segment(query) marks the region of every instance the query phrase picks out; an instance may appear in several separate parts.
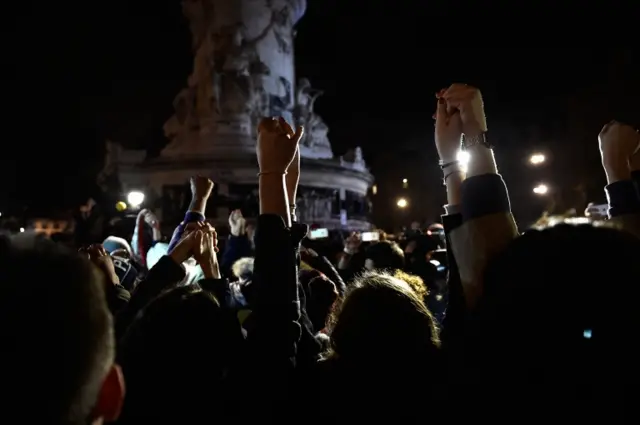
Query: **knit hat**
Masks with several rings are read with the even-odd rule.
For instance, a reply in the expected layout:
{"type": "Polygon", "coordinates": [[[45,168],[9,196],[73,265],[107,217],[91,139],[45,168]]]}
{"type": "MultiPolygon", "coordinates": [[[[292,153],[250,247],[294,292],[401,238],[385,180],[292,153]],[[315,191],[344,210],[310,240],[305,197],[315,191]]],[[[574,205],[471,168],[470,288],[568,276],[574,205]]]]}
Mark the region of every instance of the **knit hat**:
{"type": "Polygon", "coordinates": [[[138,276],[138,271],[131,263],[131,261],[125,258],[117,256],[112,256],[112,260],[114,265],[115,272],[119,279],[122,286],[129,291],[132,291],[137,285],[139,281],[138,276]]]}

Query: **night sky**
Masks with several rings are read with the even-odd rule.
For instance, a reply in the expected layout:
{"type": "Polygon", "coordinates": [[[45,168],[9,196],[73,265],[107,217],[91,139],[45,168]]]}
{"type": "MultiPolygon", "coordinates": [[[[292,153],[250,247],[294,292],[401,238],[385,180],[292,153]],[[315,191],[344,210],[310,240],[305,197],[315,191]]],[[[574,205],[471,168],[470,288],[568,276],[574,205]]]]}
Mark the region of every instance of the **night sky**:
{"type": "MultiPolygon", "coordinates": [[[[430,220],[438,215],[444,198],[433,140],[434,92],[456,81],[477,85],[484,94],[491,141],[495,146],[500,169],[509,185],[516,214],[539,211],[544,205],[530,193],[532,185],[543,180],[563,193],[556,210],[581,198],[603,202],[604,175],[598,167],[597,134],[601,126],[614,117],[640,125],[640,49],[626,48],[624,40],[638,41],[637,22],[635,40],[619,38],[616,46],[598,35],[622,24],[611,17],[638,16],[631,11],[594,8],[580,11],[541,8],[526,10],[528,2],[518,2],[520,14],[496,7],[465,6],[465,2],[390,0],[309,0],[309,10],[298,27],[296,42],[297,73],[325,92],[316,107],[329,126],[334,153],[338,156],[351,147],[361,146],[378,182],[379,192],[373,202],[383,224],[396,220],[395,198],[406,195],[411,201],[410,216],[430,220]],[[541,148],[553,159],[544,169],[534,170],[525,167],[526,156],[541,148]],[[402,178],[409,179],[409,190],[402,192],[402,178]]],[[[138,1],[115,0],[90,2],[29,2],[3,17],[12,35],[4,38],[3,95],[5,99],[0,178],[0,209],[26,205],[39,210],[73,207],[93,192],[93,175],[100,169],[105,138],[128,145],[158,150],[166,143],[160,127],[172,112],[172,99],[185,84],[192,65],[189,34],[178,0],[138,1]]]]}

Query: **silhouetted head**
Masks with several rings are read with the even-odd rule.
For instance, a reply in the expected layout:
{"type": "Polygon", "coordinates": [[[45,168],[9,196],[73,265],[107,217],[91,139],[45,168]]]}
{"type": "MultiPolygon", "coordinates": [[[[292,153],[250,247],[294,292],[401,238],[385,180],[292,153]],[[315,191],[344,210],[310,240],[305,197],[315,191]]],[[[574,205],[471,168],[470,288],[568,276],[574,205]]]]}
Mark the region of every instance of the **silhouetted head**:
{"type": "Polygon", "coordinates": [[[368,272],[355,280],[348,291],[337,315],[331,334],[333,351],[339,361],[345,361],[351,364],[370,365],[377,362],[379,369],[390,367],[402,367],[417,362],[427,362],[439,351],[439,338],[433,317],[426,307],[421,297],[405,282],[390,275],[372,272],[368,272]]]}
{"type": "Polygon", "coordinates": [[[210,292],[202,290],[197,284],[171,289],[158,297],[140,313],[123,339],[119,352],[119,356],[128,386],[128,392],[122,419],[128,423],[140,423],[145,421],[160,420],[203,421],[215,419],[222,411],[222,400],[231,395],[228,379],[232,371],[234,362],[239,361],[243,336],[234,314],[226,314],[216,299],[210,292]],[[212,400],[219,404],[212,408],[212,400]]]}
{"type": "MultiPolygon", "coordinates": [[[[593,415],[607,411],[612,415],[625,410],[618,409],[625,400],[624,392],[637,381],[639,349],[634,337],[640,325],[640,310],[637,306],[640,285],[640,240],[619,230],[593,227],[588,225],[576,226],[561,225],[541,231],[530,231],[514,240],[507,249],[490,263],[486,271],[484,294],[474,318],[473,337],[466,348],[469,358],[467,364],[476,374],[469,381],[483,385],[491,382],[490,398],[525,412],[546,415],[593,415]]],[[[481,397],[481,403],[488,400],[481,397]]]]}
{"type": "Polygon", "coordinates": [[[122,402],[123,390],[121,375],[114,363],[115,348],[112,321],[106,302],[102,277],[87,260],[48,241],[21,237],[9,243],[5,240],[0,248],[0,339],[2,343],[0,362],[3,366],[2,381],[6,389],[2,401],[2,415],[7,418],[28,417],[33,423],[69,424],[86,424],[95,421],[117,419],[122,402]]]}
{"type": "Polygon", "coordinates": [[[365,266],[367,270],[372,270],[376,269],[389,271],[400,270],[404,268],[405,261],[404,254],[402,250],[397,243],[390,241],[382,241],[371,244],[365,251],[365,266]]]}

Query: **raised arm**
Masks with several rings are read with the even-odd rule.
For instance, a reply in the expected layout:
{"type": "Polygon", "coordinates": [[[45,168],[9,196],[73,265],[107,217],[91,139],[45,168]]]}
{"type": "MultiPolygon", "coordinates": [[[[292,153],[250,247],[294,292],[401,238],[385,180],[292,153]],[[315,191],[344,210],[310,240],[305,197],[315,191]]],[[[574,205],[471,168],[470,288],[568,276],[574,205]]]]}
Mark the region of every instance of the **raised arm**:
{"type": "Polygon", "coordinates": [[[637,188],[632,179],[633,166],[640,143],[640,135],[631,126],[612,121],[603,127],[598,138],[603,167],[607,178],[607,185],[605,189],[609,206],[609,215],[612,221],[625,230],[640,236],[640,198],[637,188]]]}
{"type": "Polygon", "coordinates": [[[259,167],[260,215],[258,219],[255,240],[255,258],[253,283],[256,287],[255,298],[252,309],[252,328],[247,331],[250,350],[252,370],[256,380],[253,388],[265,395],[261,400],[271,408],[281,406],[286,398],[282,392],[272,390],[276,387],[284,389],[288,386],[287,380],[291,375],[295,363],[296,349],[301,333],[297,273],[297,247],[301,239],[291,228],[291,218],[285,180],[286,172],[295,155],[302,129],[291,136],[278,120],[263,119],[258,130],[257,154],[259,167]]]}
{"type": "Polygon", "coordinates": [[[468,170],[460,188],[460,210],[464,224],[450,234],[451,245],[458,265],[467,305],[473,307],[482,292],[482,275],[487,262],[517,236],[517,228],[510,210],[510,205],[506,186],[497,170],[492,148],[487,139],[487,127],[482,96],[478,89],[464,84],[453,84],[442,95],[446,102],[448,112],[459,111],[463,127],[463,147],[469,155],[468,170]]]}
{"type": "Polygon", "coordinates": [[[214,184],[209,178],[202,176],[195,176],[190,179],[192,198],[184,219],[183,222],[176,227],[169,245],[169,251],[171,251],[182,237],[183,234],[187,225],[196,222],[204,222],[205,220],[206,206],[212,191],[214,184]]]}

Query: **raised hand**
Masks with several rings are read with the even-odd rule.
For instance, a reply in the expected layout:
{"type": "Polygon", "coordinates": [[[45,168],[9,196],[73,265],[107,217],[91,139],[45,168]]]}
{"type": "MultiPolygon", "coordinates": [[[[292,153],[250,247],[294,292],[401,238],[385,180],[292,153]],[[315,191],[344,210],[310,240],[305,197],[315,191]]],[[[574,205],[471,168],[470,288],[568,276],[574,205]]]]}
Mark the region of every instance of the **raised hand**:
{"type": "Polygon", "coordinates": [[[217,234],[214,228],[207,224],[205,226],[194,233],[194,240],[193,253],[194,257],[200,266],[206,278],[220,279],[221,277],[217,256],[217,252],[219,252],[217,234]]]}
{"type": "Polygon", "coordinates": [[[611,121],[603,127],[598,137],[600,150],[602,158],[604,164],[618,165],[624,163],[626,164],[634,154],[638,151],[640,144],[640,134],[631,126],[614,121],[611,121]]]}
{"type": "Polygon", "coordinates": [[[441,94],[442,98],[446,101],[447,107],[447,112],[450,116],[455,110],[459,111],[462,122],[462,130],[465,136],[471,137],[479,135],[487,131],[487,127],[482,96],[478,89],[464,84],[453,84],[441,94]]]}
{"type": "Polygon", "coordinates": [[[192,197],[195,199],[205,199],[209,197],[214,186],[214,183],[209,178],[202,176],[197,176],[191,177],[190,182],[192,197]]]}
{"type": "Polygon", "coordinates": [[[189,223],[183,234],[182,238],[171,251],[169,255],[177,264],[181,265],[185,261],[190,258],[193,252],[195,244],[195,235],[197,231],[201,229],[205,224],[199,222],[197,223],[189,223]]]}
{"type": "Polygon", "coordinates": [[[102,272],[105,278],[105,283],[114,285],[120,283],[119,279],[115,271],[115,267],[111,256],[106,251],[102,245],[98,244],[95,244],[88,247],[85,251],[88,256],[90,261],[102,272]]]}
{"type": "Polygon", "coordinates": [[[231,212],[229,216],[229,223],[230,231],[233,236],[240,236],[245,233],[245,229],[246,221],[243,216],[241,210],[238,209],[231,212]]]}
{"type": "Polygon", "coordinates": [[[160,222],[156,215],[152,211],[148,209],[142,209],[139,213],[137,218],[138,222],[143,222],[150,226],[153,233],[153,237],[154,241],[161,240],[160,222]]]}
{"type": "MultiPolygon", "coordinates": [[[[291,208],[294,209],[295,205],[300,173],[300,149],[298,143],[294,157],[289,166],[286,173],[286,186],[289,203],[291,208]]],[[[295,132],[283,118],[279,118],[280,123],[285,129],[290,138],[294,138],[297,137],[295,132]]],[[[302,136],[302,132],[300,136],[302,136]]]]}
{"type": "Polygon", "coordinates": [[[435,143],[441,161],[446,164],[455,161],[461,146],[461,139],[463,126],[460,113],[456,108],[448,112],[447,105],[445,100],[442,96],[446,90],[443,90],[435,96],[438,98],[436,114],[435,115],[435,143]]]}
{"type": "Polygon", "coordinates": [[[276,174],[285,175],[292,163],[298,149],[298,144],[303,134],[304,130],[300,125],[294,133],[284,119],[268,118],[263,118],[258,127],[257,158],[261,174],[276,174]]]}
{"type": "Polygon", "coordinates": [[[358,251],[362,243],[361,235],[354,232],[345,239],[344,246],[344,251],[349,254],[353,255],[358,251]]]}

